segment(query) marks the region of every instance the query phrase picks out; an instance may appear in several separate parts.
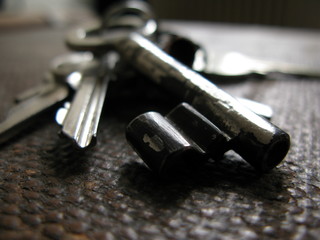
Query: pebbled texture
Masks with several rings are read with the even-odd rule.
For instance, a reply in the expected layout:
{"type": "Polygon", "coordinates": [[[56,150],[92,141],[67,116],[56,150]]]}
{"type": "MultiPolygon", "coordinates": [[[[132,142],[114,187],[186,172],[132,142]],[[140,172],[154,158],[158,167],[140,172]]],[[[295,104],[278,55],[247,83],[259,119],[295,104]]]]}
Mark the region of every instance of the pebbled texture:
{"type": "MultiPolygon", "coordinates": [[[[166,97],[150,102],[147,96],[131,99],[107,98],[98,136],[98,145],[91,151],[85,154],[69,151],[67,145],[55,134],[60,130],[53,120],[54,113],[45,114],[34,126],[0,148],[0,239],[159,239],[318,239],[320,232],[320,147],[319,143],[320,129],[320,115],[318,110],[320,103],[320,81],[315,79],[305,79],[290,77],[276,76],[265,81],[257,81],[253,80],[222,86],[229,93],[242,97],[247,97],[270,105],[274,108],[275,114],[273,121],[291,135],[292,147],[284,162],[269,174],[259,176],[244,162],[231,152],[222,162],[212,162],[192,173],[176,176],[172,179],[160,179],[155,177],[142,163],[127,144],[124,135],[125,126],[134,116],[149,110],[159,110],[165,113],[176,104],[166,97]]],[[[13,96],[27,88],[41,82],[41,77],[53,57],[67,51],[63,44],[63,36],[62,30],[34,29],[2,32],[0,36],[0,77],[2,86],[0,90],[0,116],[2,120],[12,104],[13,96]]],[[[223,45],[223,34],[229,27],[212,25],[212,32],[220,30],[222,35],[216,41],[223,45]]],[[[255,52],[263,54],[263,50],[258,45],[255,52]]],[[[313,45],[313,54],[320,49],[319,44],[317,49],[313,45]]],[[[312,34],[319,39],[320,35],[312,34]]]]}

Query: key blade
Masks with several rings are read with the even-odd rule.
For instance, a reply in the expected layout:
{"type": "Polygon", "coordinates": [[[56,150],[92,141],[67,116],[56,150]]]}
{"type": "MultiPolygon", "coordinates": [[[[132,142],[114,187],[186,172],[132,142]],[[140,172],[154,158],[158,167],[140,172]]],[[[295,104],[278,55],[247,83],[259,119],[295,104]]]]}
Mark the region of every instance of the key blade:
{"type": "Polygon", "coordinates": [[[60,108],[56,117],[57,121],[62,123],[63,126],[61,132],[62,135],[72,140],[75,144],[75,145],[81,149],[87,148],[95,144],[98,126],[99,121],[107,89],[108,82],[109,80],[107,76],[103,78],[94,76],[85,76],[82,80],[74,98],[63,120],[59,119],[59,112],[61,113],[60,116],[64,114],[60,108]]]}
{"type": "Polygon", "coordinates": [[[43,80],[41,84],[34,86],[33,87],[26,90],[21,93],[18,94],[15,98],[15,103],[17,104],[21,102],[25,101],[34,97],[39,96],[45,93],[51,86],[51,85],[55,84],[56,80],[53,75],[49,74],[51,73],[46,73],[43,80]]]}
{"type": "Polygon", "coordinates": [[[51,82],[45,84],[42,89],[39,93],[25,100],[20,102],[12,108],[7,117],[4,121],[0,123],[0,145],[6,142],[13,137],[20,133],[23,129],[27,128],[34,119],[47,110],[51,109],[64,100],[68,97],[69,93],[68,88],[64,85],[51,82]]]}

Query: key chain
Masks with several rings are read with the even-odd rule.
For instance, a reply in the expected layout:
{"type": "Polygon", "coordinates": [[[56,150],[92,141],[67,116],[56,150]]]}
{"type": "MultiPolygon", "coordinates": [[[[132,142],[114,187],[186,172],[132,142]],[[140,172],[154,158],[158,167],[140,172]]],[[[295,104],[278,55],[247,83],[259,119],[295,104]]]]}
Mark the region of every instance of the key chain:
{"type": "Polygon", "coordinates": [[[211,82],[167,54],[150,41],[138,33],[134,32],[117,30],[110,33],[91,36],[89,33],[91,29],[81,29],[73,32],[67,39],[68,45],[74,50],[89,50],[93,46],[101,51],[114,50],[118,52],[123,60],[145,75],[155,83],[174,94],[184,102],[189,104],[221,130],[226,135],[230,138],[235,151],[254,167],[259,171],[264,172],[269,171],[282,161],[289,149],[290,143],[290,139],[289,135],[263,118],[257,115],[244,106],[237,100],[220,89],[211,82]]]}

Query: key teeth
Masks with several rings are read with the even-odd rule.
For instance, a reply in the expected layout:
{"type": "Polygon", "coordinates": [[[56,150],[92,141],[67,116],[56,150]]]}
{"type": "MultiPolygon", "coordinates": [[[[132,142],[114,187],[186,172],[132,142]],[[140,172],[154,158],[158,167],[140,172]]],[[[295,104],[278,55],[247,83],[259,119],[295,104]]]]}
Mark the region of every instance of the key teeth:
{"type": "Polygon", "coordinates": [[[166,118],[170,119],[170,120],[183,134],[187,136],[200,146],[201,148],[215,159],[220,159],[227,150],[227,144],[229,137],[219,129],[209,120],[190,105],[186,103],[181,103],[170,112],[167,114],[166,118]]]}
{"type": "Polygon", "coordinates": [[[127,140],[132,147],[145,162],[150,169],[161,175],[166,175],[174,169],[182,168],[181,165],[186,165],[186,161],[189,161],[189,164],[199,165],[205,157],[205,154],[199,146],[185,136],[167,119],[158,113],[154,112],[149,112],[144,114],[140,115],[130,122],[128,126],[127,125],[126,136],[127,140]]]}
{"type": "Polygon", "coordinates": [[[127,140],[132,147],[143,160],[151,170],[162,175],[169,175],[174,172],[191,169],[195,169],[205,163],[208,158],[220,159],[227,150],[227,139],[221,131],[188,104],[184,103],[179,105],[175,108],[165,117],[158,113],[154,112],[148,112],[137,117],[128,124],[126,131],[126,136],[127,140]]]}

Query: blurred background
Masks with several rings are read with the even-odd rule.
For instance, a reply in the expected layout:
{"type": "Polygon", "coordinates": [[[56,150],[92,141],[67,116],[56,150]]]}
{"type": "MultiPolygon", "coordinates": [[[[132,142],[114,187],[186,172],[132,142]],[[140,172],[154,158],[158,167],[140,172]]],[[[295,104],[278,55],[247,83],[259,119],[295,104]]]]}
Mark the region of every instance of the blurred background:
{"type": "Polygon", "coordinates": [[[155,0],[150,0],[160,18],[179,19],[202,20],[208,21],[237,23],[256,24],[273,25],[294,27],[307,28],[320,28],[320,13],[319,15],[320,4],[320,0],[190,0],[186,1],[182,0],[163,0],[159,1],[155,0]]]}
{"type": "MultiPolygon", "coordinates": [[[[191,20],[235,23],[254,24],[271,25],[302,28],[320,28],[320,14],[318,14],[320,7],[320,0],[186,0],[149,0],[153,6],[157,15],[161,19],[168,19],[191,20]]],[[[90,17],[94,17],[96,13],[101,14],[106,6],[118,0],[13,0],[0,0],[0,26],[5,27],[9,25],[13,25],[18,26],[30,24],[42,24],[49,23],[57,25],[81,21],[90,17]]]]}

